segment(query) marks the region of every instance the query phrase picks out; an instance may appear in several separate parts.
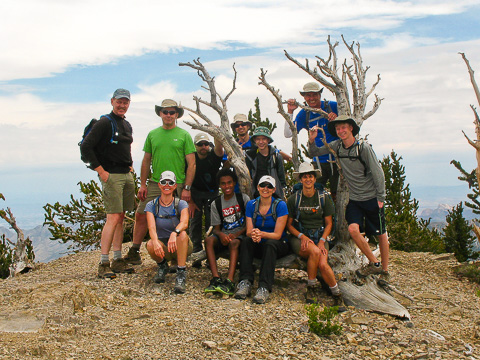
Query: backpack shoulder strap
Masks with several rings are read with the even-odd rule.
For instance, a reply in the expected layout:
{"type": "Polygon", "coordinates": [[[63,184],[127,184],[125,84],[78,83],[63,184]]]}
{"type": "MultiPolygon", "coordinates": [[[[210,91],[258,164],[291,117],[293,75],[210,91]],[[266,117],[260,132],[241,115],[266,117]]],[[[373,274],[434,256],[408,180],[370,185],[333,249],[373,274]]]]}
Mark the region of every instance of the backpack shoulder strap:
{"type": "Polygon", "coordinates": [[[366,163],[361,156],[361,152],[364,146],[365,142],[363,139],[361,139],[357,141],[357,146],[356,144],[357,150],[357,154],[359,162],[360,161],[364,167],[364,176],[367,176],[368,169],[366,163]]]}
{"type": "Polygon", "coordinates": [[[242,193],[235,193],[237,201],[239,205],[242,215],[243,216],[245,216],[245,205],[242,193]]]}
{"type": "Polygon", "coordinates": [[[260,197],[257,197],[254,201],[254,209],[252,221],[253,225],[254,228],[256,225],[256,220],[259,214],[259,209],[260,197]]]}
{"type": "Polygon", "coordinates": [[[175,196],[174,199],[174,212],[173,216],[175,216],[175,214],[180,221],[181,213],[178,208],[179,206],[180,198],[179,198],[175,196]]]}
{"type": "Polygon", "coordinates": [[[153,213],[155,218],[158,218],[159,210],[159,206],[160,206],[159,202],[160,196],[158,196],[154,201],[154,213],[153,213]]]}
{"type": "Polygon", "coordinates": [[[295,191],[295,219],[298,223],[300,215],[299,207],[301,202],[302,196],[302,191],[301,189],[295,191]]]}
{"type": "Polygon", "coordinates": [[[276,222],[277,218],[277,207],[281,199],[277,198],[276,197],[272,204],[272,216],[274,221],[276,222]]]}
{"type": "Polygon", "coordinates": [[[221,195],[215,199],[215,204],[218,214],[219,214],[220,222],[223,223],[223,214],[221,202],[221,195]]]}

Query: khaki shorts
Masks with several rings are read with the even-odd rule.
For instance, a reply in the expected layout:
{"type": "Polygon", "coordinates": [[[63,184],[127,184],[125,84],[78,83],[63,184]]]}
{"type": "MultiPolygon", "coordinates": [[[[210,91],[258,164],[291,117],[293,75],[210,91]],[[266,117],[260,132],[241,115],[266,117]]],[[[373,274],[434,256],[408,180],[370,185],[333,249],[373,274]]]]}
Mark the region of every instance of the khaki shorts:
{"type": "MultiPolygon", "coordinates": [[[[161,238],[163,239],[159,239],[161,243],[165,245],[164,252],[165,250],[165,255],[164,259],[168,261],[175,260],[177,260],[177,250],[173,253],[168,252],[168,238],[161,238]]],[[[192,254],[193,250],[193,244],[190,238],[188,236],[188,242],[187,257],[192,254]]],[[[148,243],[148,241],[145,246],[146,247],[148,243]]]]}
{"type": "MultiPolygon", "coordinates": [[[[158,185],[158,182],[149,181],[147,185],[147,196],[145,200],[140,202],[138,205],[136,212],[141,214],[145,214],[145,210],[146,204],[161,195],[161,191],[158,185]]],[[[184,184],[177,184],[177,190],[176,188],[177,196],[180,198],[183,190],[184,184]]]]}
{"type": "MultiPolygon", "coordinates": [[[[290,234],[289,235],[289,244],[292,251],[294,253],[298,256],[301,248],[301,240],[294,236],[290,234]]],[[[328,252],[329,248],[329,244],[327,240],[325,243],[325,247],[327,250],[328,252]]]]}
{"type": "Polygon", "coordinates": [[[104,182],[100,179],[102,186],[102,196],[106,214],[116,214],[134,210],[135,206],[135,186],[132,172],[124,174],[120,174],[110,173],[106,182],[104,182]]]}

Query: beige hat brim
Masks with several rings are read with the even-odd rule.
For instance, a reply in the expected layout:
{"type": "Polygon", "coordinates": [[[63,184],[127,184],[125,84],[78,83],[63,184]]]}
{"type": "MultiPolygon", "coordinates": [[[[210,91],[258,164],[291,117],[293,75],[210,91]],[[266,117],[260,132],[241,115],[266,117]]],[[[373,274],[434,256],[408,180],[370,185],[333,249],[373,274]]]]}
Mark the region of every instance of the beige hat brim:
{"type": "MultiPolygon", "coordinates": [[[[177,106],[171,106],[175,108],[178,114],[178,117],[176,118],[181,118],[184,114],[184,109],[177,106]]],[[[156,112],[157,116],[160,116],[160,112],[164,109],[164,107],[157,105],[155,105],[155,114],[156,112]]]]}

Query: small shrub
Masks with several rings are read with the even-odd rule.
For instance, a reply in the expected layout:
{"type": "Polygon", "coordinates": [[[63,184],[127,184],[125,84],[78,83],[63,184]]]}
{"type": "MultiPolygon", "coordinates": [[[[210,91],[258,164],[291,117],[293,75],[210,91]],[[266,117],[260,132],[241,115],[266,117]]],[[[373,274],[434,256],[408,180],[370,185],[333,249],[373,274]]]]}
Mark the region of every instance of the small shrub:
{"type": "Polygon", "coordinates": [[[309,329],[313,333],[319,336],[328,336],[332,334],[340,335],[342,330],[342,326],[337,323],[339,322],[332,322],[338,313],[338,307],[325,307],[320,312],[320,306],[317,304],[311,304],[305,306],[307,312],[309,329]]]}
{"type": "Polygon", "coordinates": [[[476,262],[478,263],[468,264],[462,264],[453,269],[455,270],[454,271],[458,276],[467,278],[470,280],[480,284],[480,262],[476,262]]]}
{"type": "Polygon", "coordinates": [[[475,293],[477,297],[480,297],[480,289],[477,289],[475,293]]]}

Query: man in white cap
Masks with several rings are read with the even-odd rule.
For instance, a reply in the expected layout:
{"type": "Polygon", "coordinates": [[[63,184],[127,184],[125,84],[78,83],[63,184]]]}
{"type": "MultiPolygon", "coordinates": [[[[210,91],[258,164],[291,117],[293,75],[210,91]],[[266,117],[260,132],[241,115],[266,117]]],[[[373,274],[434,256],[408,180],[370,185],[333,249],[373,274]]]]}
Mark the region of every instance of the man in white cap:
{"type": "Polygon", "coordinates": [[[214,140],[215,144],[213,151],[212,150],[210,140],[207,134],[203,133],[198,133],[193,140],[196,148],[195,157],[196,170],[194,179],[192,184],[191,195],[192,200],[189,204],[190,216],[191,220],[190,225],[190,237],[193,243],[193,252],[196,253],[203,249],[202,241],[203,237],[202,224],[203,215],[205,215],[205,232],[210,227],[210,204],[213,199],[218,196],[218,185],[216,180],[216,176],[222,164],[222,160],[224,152],[221,142],[216,139],[214,140]]]}
{"type": "Polygon", "coordinates": [[[130,92],[125,89],[116,89],[111,99],[112,110],[110,114],[102,116],[94,125],[82,142],[80,147],[82,155],[89,163],[89,167],[97,172],[102,185],[102,196],[106,213],[106,221],[103,228],[100,242],[101,252],[101,259],[98,269],[98,278],[116,278],[115,273],[131,273],[135,270],[129,266],[122,258],[123,224],[125,213],[134,209],[135,195],[135,186],[132,171],[131,143],[133,143],[132,128],[125,116],[130,104],[130,92]],[[113,260],[110,265],[109,252],[113,246],[113,260]]]}
{"type": "MultiPolygon", "coordinates": [[[[328,130],[331,134],[335,134],[340,138],[329,145],[335,150],[349,189],[349,202],[346,208],[345,215],[350,235],[358,247],[365,255],[370,262],[365,268],[356,271],[358,276],[363,277],[372,274],[380,274],[388,279],[389,248],[384,211],[384,202],[386,197],[384,172],[371,146],[363,141],[358,141],[355,136],[359,133],[360,128],[353,118],[343,115],[328,123],[328,130]],[[377,235],[381,256],[381,263],[376,257],[371,250],[368,243],[362,234],[363,229],[367,235],[377,235]]],[[[315,142],[318,129],[313,127],[309,135],[309,156],[316,156],[324,154],[330,151],[324,146],[319,148],[315,142]]]]}
{"type": "Polygon", "coordinates": [[[165,171],[172,171],[176,177],[177,195],[188,203],[191,199],[191,188],[195,172],[195,147],[191,136],[189,132],[177,126],[177,119],[183,117],[184,109],[171,99],[164,99],[160,105],[155,105],[155,112],[162,120],[162,126],[150,131],[145,141],[144,148],[144,156],[141,167],[140,179],[141,183],[137,196],[140,201],[136,212],[133,239],[133,244],[124,259],[131,264],[141,264],[141,258],[139,254],[140,246],[147,232],[147,223],[144,209],[147,203],[160,195],[158,184],[161,173],[165,171]]]}
{"type": "MultiPolygon", "coordinates": [[[[305,84],[300,94],[304,97],[306,105],[311,108],[320,109],[328,113],[328,119],[321,114],[301,109],[294,120],[298,133],[303,129],[309,130],[314,126],[322,127],[325,131],[327,144],[332,141],[338,139],[335,135],[331,135],[327,129],[328,122],[335,119],[338,113],[337,108],[337,103],[332,101],[321,101],[321,94],[323,90],[317,82],[310,82],[305,84]]],[[[338,181],[338,171],[335,163],[332,163],[334,160],[331,154],[325,154],[325,155],[314,158],[315,165],[321,170],[321,177],[317,180],[325,186],[330,179],[330,191],[334,200],[335,198],[338,181]]],[[[288,112],[293,119],[294,110],[298,107],[295,99],[289,99],[287,106],[288,112]]],[[[288,139],[293,136],[290,128],[285,121],[284,134],[288,139]]],[[[324,146],[322,140],[323,136],[322,132],[318,131],[316,142],[318,147],[324,146]]]]}

